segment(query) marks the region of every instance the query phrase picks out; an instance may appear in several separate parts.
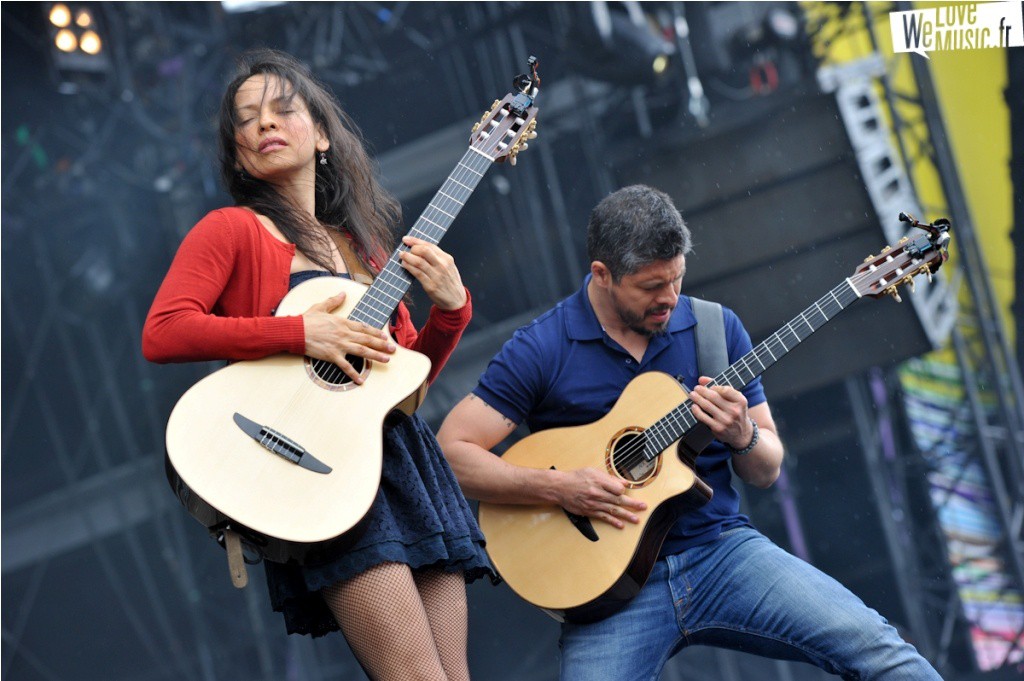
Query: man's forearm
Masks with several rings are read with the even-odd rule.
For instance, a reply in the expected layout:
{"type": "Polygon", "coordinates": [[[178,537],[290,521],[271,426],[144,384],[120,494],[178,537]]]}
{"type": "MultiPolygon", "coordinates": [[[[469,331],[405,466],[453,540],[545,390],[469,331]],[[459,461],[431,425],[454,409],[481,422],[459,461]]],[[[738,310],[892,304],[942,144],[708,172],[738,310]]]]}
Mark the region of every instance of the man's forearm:
{"type": "Polygon", "coordinates": [[[445,454],[466,496],[481,501],[492,503],[526,504],[539,503],[559,503],[558,486],[559,471],[528,468],[507,463],[499,457],[475,444],[463,441],[441,442],[445,454]]]}

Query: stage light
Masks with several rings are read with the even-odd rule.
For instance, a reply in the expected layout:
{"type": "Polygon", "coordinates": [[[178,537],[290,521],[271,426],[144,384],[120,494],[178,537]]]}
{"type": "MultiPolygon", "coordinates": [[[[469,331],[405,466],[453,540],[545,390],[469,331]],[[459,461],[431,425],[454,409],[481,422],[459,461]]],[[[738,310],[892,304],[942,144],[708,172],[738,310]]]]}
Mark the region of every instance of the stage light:
{"type": "Polygon", "coordinates": [[[102,49],[102,42],[98,34],[91,30],[83,32],[80,42],[81,50],[87,54],[92,55],[97,55],[102,49]]]}
{"type": "Polygon", "coordinates": [[[60,28],[65,28],[71,23],[71,13],[67,6],[63,4],[56,4],[51,9],[49,13],[49,19],[52,24],[60,28]]]}
{"type": "Polygon", "coordinates": [[[652,67],[654,73],[659,76],[667,70],[669,63],[669,56],[662,54],[656,57],[653,62],[652,67]]]}
{"type": "Polygon", "coordinates": [[[97,75],[101,78],[112,70],[112,64],[105,50],[102,9],[84,1],[41,5],[42,10],[48,18],[48,30],[51,41],[50,59],[54,67],[59,91],[66,93],[77,92],[83,78],[98,82],[97,75]]]}
{"type": "Polygon", "coordinates": [[[78,39],[72,31],[66,28],[64,28],[57,32],[55,39],[55,44],[58,49],[63,52],[68,53],[74,52],[78,47],[78,39]]]}

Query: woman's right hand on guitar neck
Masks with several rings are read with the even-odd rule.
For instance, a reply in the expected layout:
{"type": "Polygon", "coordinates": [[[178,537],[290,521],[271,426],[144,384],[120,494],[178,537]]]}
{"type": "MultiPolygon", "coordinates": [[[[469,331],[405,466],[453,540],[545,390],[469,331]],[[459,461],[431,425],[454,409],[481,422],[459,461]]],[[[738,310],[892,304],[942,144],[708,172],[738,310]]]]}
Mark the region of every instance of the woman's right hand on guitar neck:
{"type": "Polygon", "coordinates": [[[344,301],[347,293],[343,292],[311,307],[303,314],[305,341],[305,354],[314,358],[329,361],[341,368],[355,383],[361,384],[364,380],[345,357],[348,354],[379,362],[388,362],[397,347],[384,330],[332,314],[344,301]]]}

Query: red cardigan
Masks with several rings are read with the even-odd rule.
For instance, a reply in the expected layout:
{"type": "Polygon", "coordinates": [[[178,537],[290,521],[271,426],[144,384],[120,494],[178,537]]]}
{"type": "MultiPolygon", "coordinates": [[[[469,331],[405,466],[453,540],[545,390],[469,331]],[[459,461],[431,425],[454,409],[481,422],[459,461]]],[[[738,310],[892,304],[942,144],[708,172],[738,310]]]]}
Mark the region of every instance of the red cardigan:
{"type": "MultiPolygon", "coordinates": [[[[147,359],[159,363],[216,360],[252,360],[283,352],[305,354],[304,323],[301,316],[272,317],[272,312],[288,291],[291,262],[295,252],[295,245],[282,242],[265,229],[251,210],[234,207],[211,211],[186,235],[152,304],[142,334],[142,352],[147,359]]],[[[433,364],[427,380],[433,381],[454,349],[473,313],[467,290],[467,304],[455,311],[445,311],[433,306],[421,333],[413,326],[407,307],[400,302],[391,332],[398,344],[426,355],[433,364]]]]}

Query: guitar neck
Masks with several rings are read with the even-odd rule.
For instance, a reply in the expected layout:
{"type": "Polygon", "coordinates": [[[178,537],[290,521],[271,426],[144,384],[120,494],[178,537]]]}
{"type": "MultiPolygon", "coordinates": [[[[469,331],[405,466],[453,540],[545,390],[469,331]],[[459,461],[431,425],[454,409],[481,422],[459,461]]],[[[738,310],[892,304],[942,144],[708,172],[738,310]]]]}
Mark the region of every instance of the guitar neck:
{"type": "MultiPolygon", "coordinates": [[[[850,280],[845,280],[812,305],[713,379],[709,385],[724,385],[740,390],[860,297],[850,280]]],[[[655,458],[658,454],[685,434],[698,423],[691,410],[692,402],[687,400],[646,429],[647,440],[645,456],[648,460],[655,458]]]]}
{"type": "MultiPolygon", "coordinates": [[[[438,244],[492,163],[492,159],[470,147],[442,185],[411,229],[409,235],[433,244],[438,244]]],[[[350,319],[368,324],[376,328],[383,328],[388,322],[414,279],[401,265],[400,254],[411,249],[401,242],[370,287],[349,315],[350,319]]]]}

